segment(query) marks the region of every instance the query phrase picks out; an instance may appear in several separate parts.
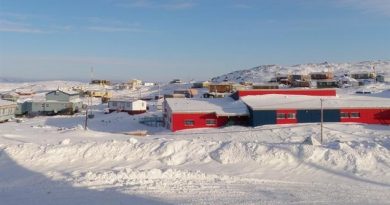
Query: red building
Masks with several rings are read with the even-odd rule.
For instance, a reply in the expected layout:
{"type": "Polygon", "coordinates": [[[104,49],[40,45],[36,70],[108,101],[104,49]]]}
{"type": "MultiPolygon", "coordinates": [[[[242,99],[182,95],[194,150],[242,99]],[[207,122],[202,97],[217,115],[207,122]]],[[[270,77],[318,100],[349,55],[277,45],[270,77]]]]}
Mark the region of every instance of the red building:
{"type": "Polygon", "coordinates": [[[250,120],[249,124],[253,126],[257,126],[269,124],[283,124],[306,123],[313,123],[321,121],[321,98],[322,100],[322,104],[323,122],[351,122],[371,124],[379,124],[390,125],[390,99],[374,97],[361,96],[339,97],[298,96],[284,95],[263,95],[261,96],[247,96],[242,98],[242,101],[248,105],[250,116],[250,120]]]}
{"type": "Polygon", "coordinates": [[[237,100],[245,96],[265,95],[272,94],[293,95],[297,95],[318,96],[336,96],[336,90],[334,89],[253,89],[251,90],[239,90],[235,92],[232,96],[233,98],[237,100]]]}
{"type": "Polygon", "coordinates": [[[202,99],[187,99],[167,98],[164,102],[164,122],[166,127],[172,131],[176,131],[185,129],[202,128],[212,128],[230,125],[245,125],[248,121],[248,110],[245,104],[241,101],[235,101],[231,98],[202,99]]]}

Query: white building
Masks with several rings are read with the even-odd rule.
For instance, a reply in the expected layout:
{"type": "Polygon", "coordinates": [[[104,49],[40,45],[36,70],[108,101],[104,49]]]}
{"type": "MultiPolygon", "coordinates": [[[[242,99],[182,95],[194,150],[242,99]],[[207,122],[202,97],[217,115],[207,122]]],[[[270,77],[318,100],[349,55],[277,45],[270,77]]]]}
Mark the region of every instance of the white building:
{"type": "Polygon", "coordinates": [[[147,102],[142,100],[122,99],[111,99],[108,103],[108,108],[110,112],[115,112],[113,111],[122,112],[127,112],[127,113],[132,115],[134,114],[138,114],[145,113],[147,110],[147,102]]]}

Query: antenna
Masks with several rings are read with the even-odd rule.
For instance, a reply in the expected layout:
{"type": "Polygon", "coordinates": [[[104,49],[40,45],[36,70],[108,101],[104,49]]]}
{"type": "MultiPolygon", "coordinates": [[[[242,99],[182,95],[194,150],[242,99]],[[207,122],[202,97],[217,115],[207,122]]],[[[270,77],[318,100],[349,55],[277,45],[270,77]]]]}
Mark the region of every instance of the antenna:
{"type": "Polygon", "coordinates": [[[91,83],[94,78],[94,68],[92,67],[91,66],[90,71],[91,83]]]}

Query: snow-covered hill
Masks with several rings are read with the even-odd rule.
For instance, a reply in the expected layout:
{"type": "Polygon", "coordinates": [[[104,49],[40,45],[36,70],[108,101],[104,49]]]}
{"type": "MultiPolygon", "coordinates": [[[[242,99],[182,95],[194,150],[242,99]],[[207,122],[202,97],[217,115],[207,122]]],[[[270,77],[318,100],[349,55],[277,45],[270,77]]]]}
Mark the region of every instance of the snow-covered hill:
{"type": "Polygon", "coordinates": [[[312,72],[333,71],[336,76],[340,76],[344,74],[361,71],[372,71],[374,66],[377,73],[384,73],[390,76],[390,61],[362,61],[364,62],[352,63],[329,63],[327,62],[315,64],[311,63],[307,64],[302,64],[290,66],[274,65],[263,65],[249,69],[242,70],[236,71],[226,74],[212,78],[212,81],[217,82],[227,81],[238,82],[267,82],[278,73],[283,74],[308,74],[312,72]]]}

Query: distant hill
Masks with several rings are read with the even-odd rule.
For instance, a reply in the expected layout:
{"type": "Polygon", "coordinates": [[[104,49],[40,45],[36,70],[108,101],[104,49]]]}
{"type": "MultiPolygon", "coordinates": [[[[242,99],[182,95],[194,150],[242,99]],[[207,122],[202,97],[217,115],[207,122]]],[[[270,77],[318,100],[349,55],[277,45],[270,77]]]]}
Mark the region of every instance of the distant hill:
{"type": "Polygon", "coordinates": [[[219,76],[212,78],[212,82],[232,81],[230,82],[242,82],[246,81],[253,82],[267,82],[278,73],[283,74],[301,74],[313,72],[329,71],[333,71],[336,76],[340,76],[344,74],[353,72],[362,71],[372,71],[373,67],[375,67],[375,70],[379,73],[384,73],[390,76],[390,61],[362,61],[364,62],[352,63],[329,63],[327,62],[314,64],[312,63],[295,65],[291,66],[273,65],[263,65],[249,69],[235,71],[230,73],[219,76]]]}

